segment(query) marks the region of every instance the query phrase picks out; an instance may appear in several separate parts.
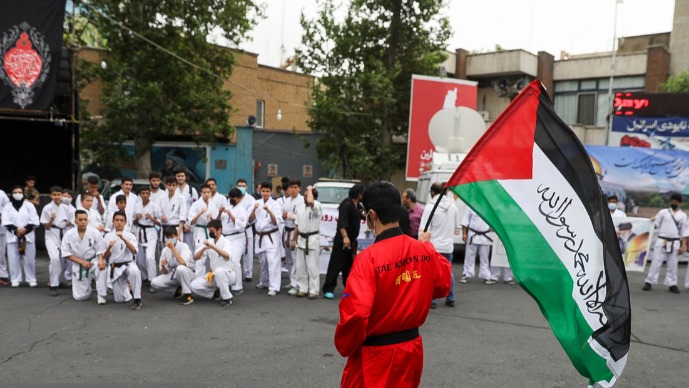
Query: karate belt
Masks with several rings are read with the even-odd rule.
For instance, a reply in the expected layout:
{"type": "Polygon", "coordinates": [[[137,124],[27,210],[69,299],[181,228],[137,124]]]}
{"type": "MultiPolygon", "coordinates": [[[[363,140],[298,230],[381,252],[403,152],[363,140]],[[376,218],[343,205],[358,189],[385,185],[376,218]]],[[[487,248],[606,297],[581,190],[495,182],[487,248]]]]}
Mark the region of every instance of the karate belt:
{"type": "Polygon", "coordinates": [[[229,234],[222,234],[227,237],[229,236],[232,236],[245,233],[244,231],[239,231],[241,232],[237,232],[229,234]]]}
{"type": "Polygon", "coordinates": [[[674,250],[674,242],[680,240],[680,238],[668,238],[660,236],[657,238],[661,239],[665,241],[664,247],[666,247],[669,242],[670,246],[670,248],[669,252],[666,248],[664,251],[666,253],[672,253],[674,250]]]}
{"type": "Polygon", "coordinates": [[[248,235],[246,234],[248,229],[251,228],[252,228],[252,232],[253,232],[255,236],[255,229],[254,224],[251,224],[245,227],[245,253],[248,253],[248,235]]]}
{"type": "Polygon", "coordinates": [[[316,232],[303,233],[299,233],[299,236],[305,239],[306,243],[305,248],[305,254],[308,255],[309,251],[309,236],[311,236],[319,233],[319,231],[314,231],[316,232]]]}
{"type": "Polygon", "coordinates": [[[115,268],[119,268],[119,267],[127,265],[133,261],[126,261],[128,262],[113,263],[109,264],[111,269],[110,276],[111,279],[115,278],[114,277],[114,272],[115,268]]]}
{"type": "Polygon", "coordinates": [[[60,240],[62,240],[64,235],[64,228],[61,228],[54,225],[51,225],[51,228],[54,228],[59,230],[59,236],[60,240]]]}
{"type": "Polygon", "coordinates": [[[396,344],[405,342],[410,341],[418,337],[419,337],[419,330],[418,328],[419,327],[397,332],[385,334],[372,336],[367,336],[364,342],[363,341],[363,346],[383,346],[396,344]]]}
{"type": "Polygon", "coordinates": [[[208,286],[212,286],[212,284],[214,276],[214,272],[208,272],[205,276],[205,278],[207,282],[208,286]]]}
{"type": "Polygon", "coordinates": [[[470,239],[469,243],[472,244],[473,244],[473,239],[478,236],[482,236],[486,237],[492,244],[493,240],[488,236],[488,234],[491,230],[489,229],[485,231],[478,231],[472,228],[468,228],[470,227],[466,228],[474,233],[470,239]]]}
{"type": "Polygon", "coordinates": [[[259,249],[262,245],[262,241],[264,236],[268,236],[271,242],[272,243],[273,243],[272,234],[279,231],[279,230],[280,229],[276,228],[272,230],[267,232],[260,232],[256,231],[255,233],[260,236],[259,239],[259,249]]]}
{"type": "Polygon", "coordinates": [[[156,226],[142,225],[138,224],[139,230],[139,241],[141,241],[143,236],[144,243],[148,243],[146,229],[153,228],[156,226]]]}
{"type": "Polygon", "coordinates": [[[291,234],[295,229],[294,227],[290,228],[285,226],[284,229],[287,233],[284,233],[284,241],[287,247],[289,247],[289,242],[291,234]]]}
{"type": "Polygon", "coordinates": [[[195,227],[204,229],[206,239],[210,238],[209,237],[208,230],[208,226],[206,225],[202,225],[196,224],[195,227]]]}
{"type": "MultiPolygon", "coordinates": [[[[84,277],[88,278],[90,270],[90,268],[86,268],[81,265],[80,264],[79,275],[79,279],[77,280],[81,281],[84,277]]],[[[95,255],[94,257],[87,259],[84,260],[90,262],[93,261],[96,257],[95,255]]]]}

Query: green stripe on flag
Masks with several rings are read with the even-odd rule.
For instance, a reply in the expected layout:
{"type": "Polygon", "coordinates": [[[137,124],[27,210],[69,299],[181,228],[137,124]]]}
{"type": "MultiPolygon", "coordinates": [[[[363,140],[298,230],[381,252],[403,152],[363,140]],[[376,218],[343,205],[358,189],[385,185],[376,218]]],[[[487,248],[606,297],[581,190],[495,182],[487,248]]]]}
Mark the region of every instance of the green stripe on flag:
{"type": "Polygon", "coordinates": [[[587,342],[593,332],[581,313],[572,296],[574,283],[566,268],[537,228],[498,181],[493,180],[466,184],[449,188],[454,192],[484,220],[488,223],[500,238],[505,247],[510,265],[516,280],[524,290],[534,298],[557,338],[580,374],[595,381],[609,381],[615,376],[606,365],[606,360],[593,351],[587,342]]]}

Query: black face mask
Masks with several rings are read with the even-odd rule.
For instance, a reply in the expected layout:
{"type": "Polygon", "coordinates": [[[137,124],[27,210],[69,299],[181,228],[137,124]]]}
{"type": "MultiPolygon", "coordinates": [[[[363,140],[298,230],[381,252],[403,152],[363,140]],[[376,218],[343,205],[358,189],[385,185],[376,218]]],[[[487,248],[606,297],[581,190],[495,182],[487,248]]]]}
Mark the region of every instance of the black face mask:
{"type": "Polygon", "coordinates": [[[216,237],[216,234],[214,232],[210,231],[209,232],[209,237],[213,239],[217,238],[216,237]]]}
{"type": "Polygon", "coordinates": [[[672,204],[669,206],[673,209],[671,210],[677,210],[678,206],[677,204],[672,204]]]}

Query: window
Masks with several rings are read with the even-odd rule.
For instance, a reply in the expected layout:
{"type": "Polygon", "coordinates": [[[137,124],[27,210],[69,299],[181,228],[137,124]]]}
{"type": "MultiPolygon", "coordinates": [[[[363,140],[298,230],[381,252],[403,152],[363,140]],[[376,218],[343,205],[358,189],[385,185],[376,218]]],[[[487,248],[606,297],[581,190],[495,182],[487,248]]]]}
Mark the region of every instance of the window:
{"type": "Polygon", "coordinates": [[[256,117],[257,121],[256,122],[255,127],[261,128],[264,126],[265,106],[265,101],[263,100],[257,100],[256,103],[256,117]]]}
{"type": "Polygon", "coordinates": [[[578,106],[577,123],[584,125],[596,125],[596,93],[588,93],[586,94],[578,94],[578,106]]]}

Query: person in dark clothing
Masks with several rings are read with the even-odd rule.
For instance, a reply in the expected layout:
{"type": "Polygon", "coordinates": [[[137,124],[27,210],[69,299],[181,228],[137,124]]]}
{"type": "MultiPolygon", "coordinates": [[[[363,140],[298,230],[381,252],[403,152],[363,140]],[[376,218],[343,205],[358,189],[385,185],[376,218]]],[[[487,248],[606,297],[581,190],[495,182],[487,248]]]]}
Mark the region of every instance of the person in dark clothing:
{"type": "Polygon", "coordinates": [[[334,290],[337,284],[337,279],[340,272],[342,272],[342,282],[344,287],[352,266],[354,257],[357,251],[357,239],[360,229],[361,221],[365,219],[362,212],[363,208],[361,204],[361,199],[365,188],[363,184],[357,184],[350,188],[348,198],[344,199],[339,206],[338,211],[339,211],[337,229],[333,241],[333,245],[327,271],[325,282],[323,286],[323,291],[325,299],[334,299],[334,290]]]}

